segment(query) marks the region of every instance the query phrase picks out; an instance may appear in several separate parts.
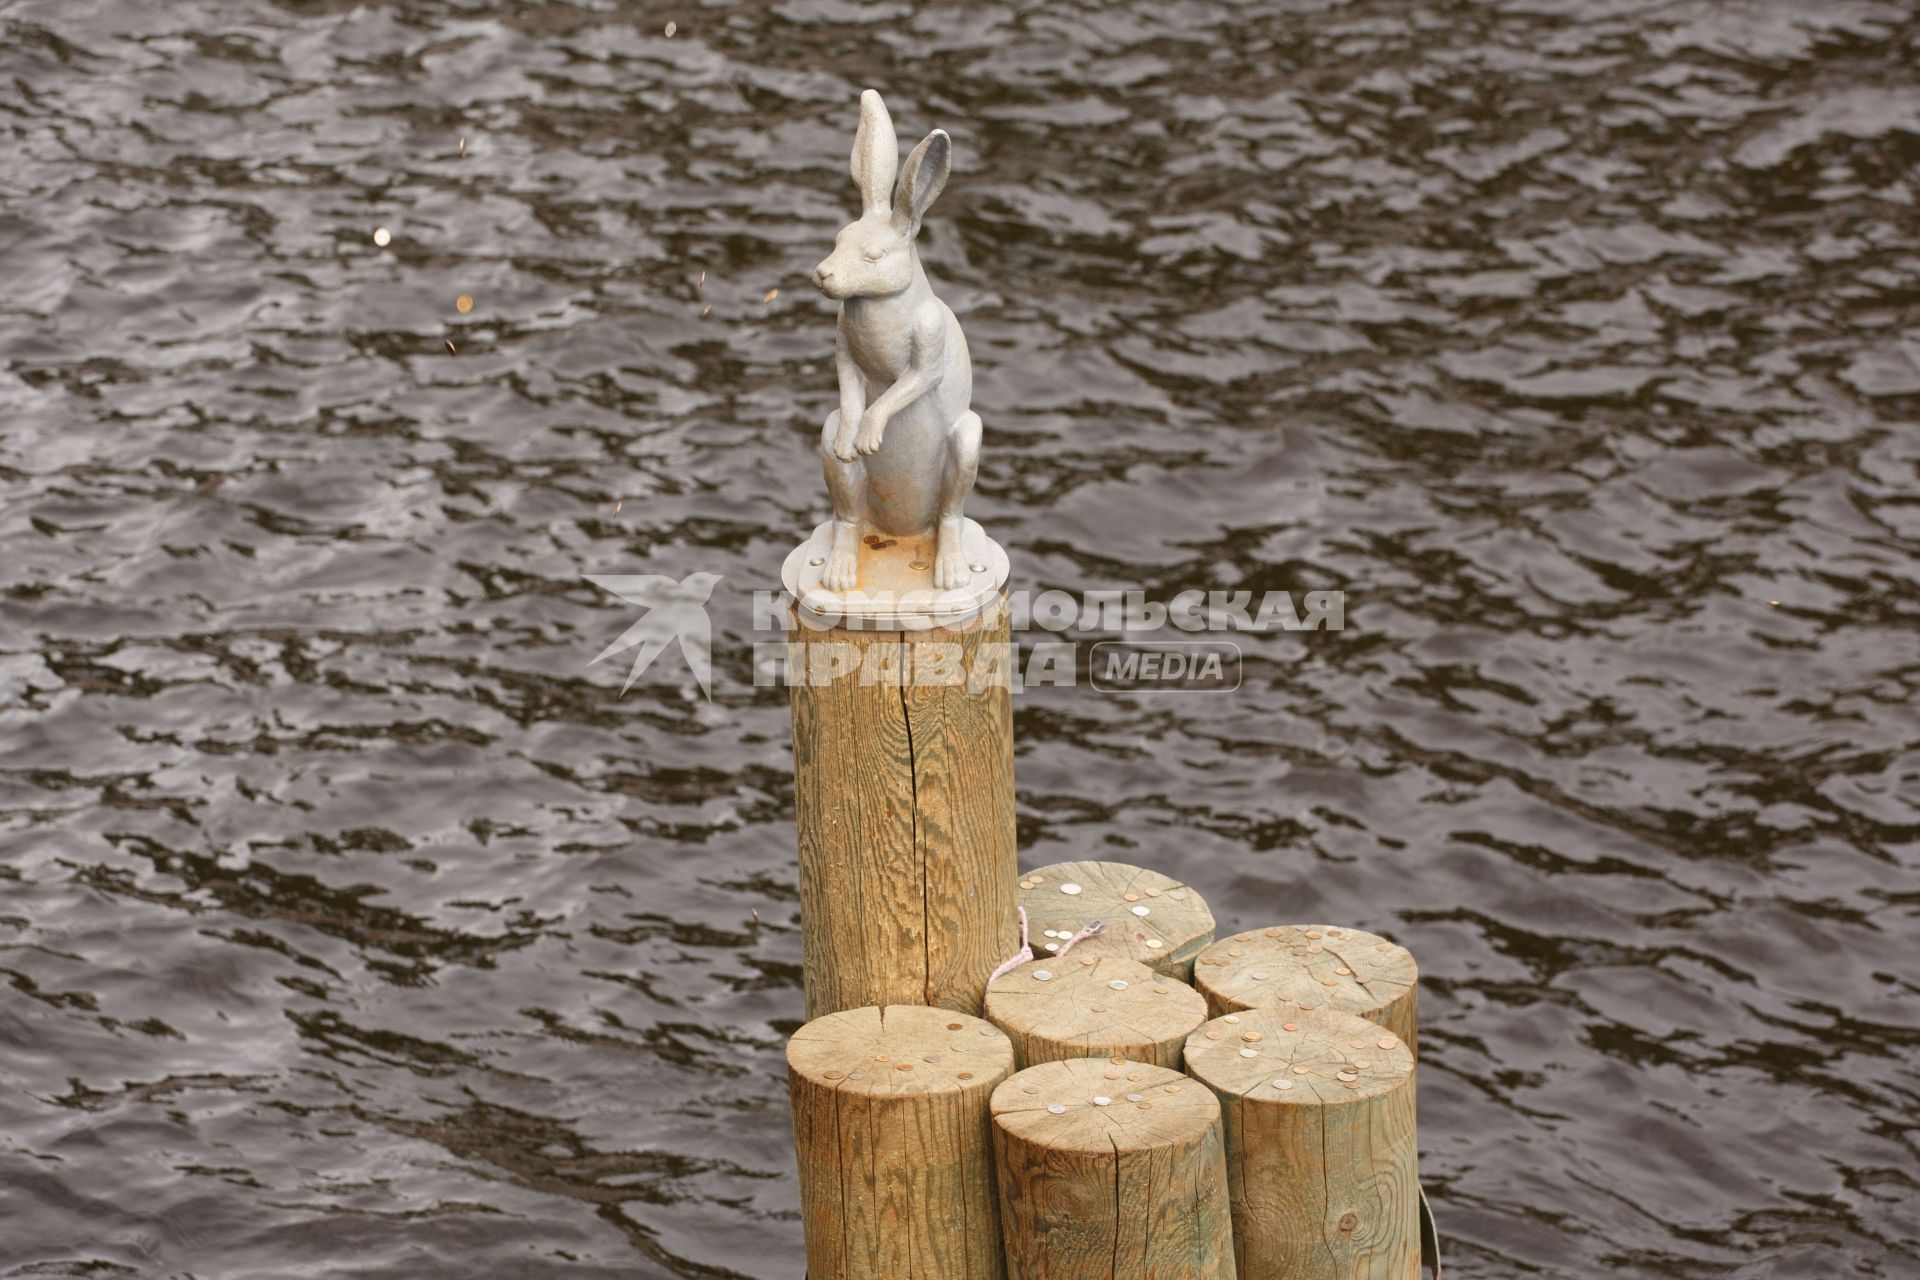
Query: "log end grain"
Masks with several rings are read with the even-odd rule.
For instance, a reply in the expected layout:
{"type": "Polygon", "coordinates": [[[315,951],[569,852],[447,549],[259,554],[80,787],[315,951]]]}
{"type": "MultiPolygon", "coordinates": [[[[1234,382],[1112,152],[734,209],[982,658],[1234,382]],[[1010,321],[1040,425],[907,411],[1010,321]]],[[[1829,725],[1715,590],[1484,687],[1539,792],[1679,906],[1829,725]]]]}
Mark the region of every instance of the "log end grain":
{"type": "Polygon", "coordinates": [[[1117,955],[1184,981],[1190,981],[1194,957],[1213,940],[1215,917],[1197,890],[1159,872],[1120,862],[1075,861],[1052,864],[1019,877],[1020,903],[1027,911],[1036,955],[1043,955],[1049,942],[1055,946],[1094,919],[1105,923],[1106,932],[1075,945],[1074,954],[1117,955]]]}
{"type": "Polygon", "coordinates": [[[1206,1002],[1193,988],[1132,961],[1111,955],[1084,954],[1079,944],[1065,958],[1038,960],[1003,974],[987,991],[986,1014],[1013,1042],[1020,1067],[1072,1058],[1118,1056],[1178,1070],[1186,1038],[1207,1018],[1206,1002]]]}
{"type": "Polygon", "coordinates": [[[1326,925],[1282,925],[1240,933],[1215,942],[1200,953],[1194,967],[1194,986],[1205,996],[1212,1014],[1261,1008],[1292,1009],[1309,1012],[1322,1008],[1352,1014],[1383,1024],[1417,1052],[1418,970],[1408,950],[1368,931],[1326,925]]]}

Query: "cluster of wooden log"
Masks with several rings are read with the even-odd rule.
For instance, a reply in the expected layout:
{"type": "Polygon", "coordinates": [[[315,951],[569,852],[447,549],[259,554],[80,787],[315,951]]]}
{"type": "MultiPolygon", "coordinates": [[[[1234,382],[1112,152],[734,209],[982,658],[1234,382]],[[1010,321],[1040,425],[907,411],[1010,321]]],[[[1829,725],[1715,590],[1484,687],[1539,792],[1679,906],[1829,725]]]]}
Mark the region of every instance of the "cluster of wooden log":
{"type": "MultiPolygon", "coordinates": [[[[1417,1280],[1422,1259],[1414,1106],[1417,972],[1406,950],[1369,932],[1329,925],[1280,924],[1216,940],[1214,917],[1196,889],[1157,871],[1109,861],[1066,862],[1019,874],[1014,853],[1010,693],[1003,687],[891,688],[794,685],[807,1022],[788,1044],[809,1280],[1417,1280]],[[1016,908],[1025,911],[1034,958],[985,981],[1017,946],[1016,908]]],[[[1005,613],[992,612],[954,631],[865,635],[863,644],[1006,640],[1005,613]]]]}

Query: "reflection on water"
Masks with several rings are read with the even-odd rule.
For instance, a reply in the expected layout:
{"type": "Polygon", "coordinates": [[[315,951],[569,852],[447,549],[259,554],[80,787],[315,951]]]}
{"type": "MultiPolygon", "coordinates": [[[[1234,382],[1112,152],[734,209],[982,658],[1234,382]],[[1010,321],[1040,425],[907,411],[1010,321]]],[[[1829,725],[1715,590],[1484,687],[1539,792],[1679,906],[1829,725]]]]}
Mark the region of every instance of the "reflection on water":
{"type": "Polygon", "coordinates": [[[1423,1165],[1459,1276],[1831,1277],[1912,1274],[1913,918],[1920,847],[1920,502],[1920,230],[1912,218],[1920,145],[1919,21],[1905,4],[1741,0],[959,6],[809,2],[645,10],[618,4],[20,1],[0,5],[0,193],[0,600],[0,873],[0,1166],[8,1196],[0,1275],[775,1277],[800,1271],[780,1046],[801,1012],[785,695],[751,685],[749,596],[826,507],[809,452],[831,400],[830,313],[804,277],[853,204],[844,169],[858,87],[882,87],[905,136],[950,129],[957,174],[926,232],[928,266],[967,324],[988,440],[974,513],[1010,546],[1022,586],[1347,590],[1347,631],[1252,639],[1241,692],[1214,700],[1041,690],[1018,700],[1023,863],[1097,855],[1175,867],[1208,893],[1226,928],[1325,918],[1393,935],[1423,962],[1423,1165]],[[664,660],[622,701],[618,664],[587,665],[632,613],[583,573],[722,573],[713,703],[664,660]]]}

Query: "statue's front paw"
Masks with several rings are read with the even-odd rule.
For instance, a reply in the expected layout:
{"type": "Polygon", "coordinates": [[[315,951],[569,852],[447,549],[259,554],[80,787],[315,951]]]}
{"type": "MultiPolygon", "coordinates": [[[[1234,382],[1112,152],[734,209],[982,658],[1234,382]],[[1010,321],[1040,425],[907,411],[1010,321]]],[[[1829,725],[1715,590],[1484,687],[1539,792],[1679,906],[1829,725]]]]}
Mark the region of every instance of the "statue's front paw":
{"type": "Polygon", "coordinates": [[[884,417],[869,413],[863,416],[855,445],[858,455],[870,455],[881,446],[887,422],[884,417]]]}
{"type": "Polygon", "coordinates": [[[843,432],[835,437],[831,445],[831,451],[836,458],[843,462],[851,463],[855,461],[859,455],[855,446],[856,436],[851,432],[843,432]]]}

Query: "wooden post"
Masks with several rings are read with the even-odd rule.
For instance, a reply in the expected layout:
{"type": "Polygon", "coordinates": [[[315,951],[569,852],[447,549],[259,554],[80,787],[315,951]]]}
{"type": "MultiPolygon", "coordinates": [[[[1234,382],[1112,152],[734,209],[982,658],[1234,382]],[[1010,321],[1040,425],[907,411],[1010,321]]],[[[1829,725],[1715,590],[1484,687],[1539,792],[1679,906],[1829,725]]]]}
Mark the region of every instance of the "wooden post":
{"type": "Polygon", "coordinates": [[[929,1004],[978,1015],[990,972],[1018,948],[1009,625],[1004,595],[984,612],[954,627],[915,631],[810,630],[794,622],[789,647],[806,1009],[809,1017],[868,1005],[929,1004]]]}
{"type": "Polygon", "coordinates": [[[1011,1045],[999,1030],[972,1016],[920,1006],[895,1006],[836,1012],[805,1024],[789,1042],[787,1050],[809,1280],[870,1280],[881,1276],[915,1280],[1004,1280],[999,1240],[989,1118],[991,1091],[1014,1071],[1011,1045]]]}
{"type": "Polygon", "coordinates": [[[1171,1070],[1146,1064],[1083,1058],[1042,1064],[1014,1074],[991,1097],[1009,1280],[1233,1280],[1235,1274],[1219,1105],[1210,1090],[1171,1070]]]}
{"type": "Polygon", "coordinates": [[[1241,933],[1212,944],[1197,959],[1193,979],[1215,1016],[1231,1011],[1264,1008],[1312,1010],[1326,1008],[1357,1015],[1385,1026],[1417,1053],[1417,1011],[1418,971],[1409,951],[1372,933],[1337,926],[1287,925],[1241,933]]]}
{"type": "Polygon", "coordinates": [[[1103,934],[1075,945],[1074,954],[1118,955],[1185,982],[1191,982],[1194,957],[1214,939],[1215,918],[1197,890],[1159,872],[1119,862],[1081,861],[1053,864],[1019,877],[1020,904],[1027,911],[1036,957],[1046,951],[1048,929],[1065,939],[1091,920],[1100,920],[1108,926],[1103,934]]]}
{"type": "Polygon", "coordinates": [[[1340,1012],[1263,1009],[1215,1019],[1187,1041],[1187,1069],[1217,1095],[1225,1114],[1233,1220],[1241,1280],[1419,1280],[1421,1260],[1413,1054],[1399,1038],[1375,1023],[1340,1012]]]}
{"type": "Polygon", "coordinates": [[[1118,1056],[1178,1071],[1186,1038],[1208,1018],[1205,1000],[1189,986],[1117,956],[1082,955],[1077,943],[1067,958],[1037,960],[1006,973],[995,981],[986,995],[986,1017],[1010,1036],[1020,1068],[1069,1058],[1118,1056]]]}

